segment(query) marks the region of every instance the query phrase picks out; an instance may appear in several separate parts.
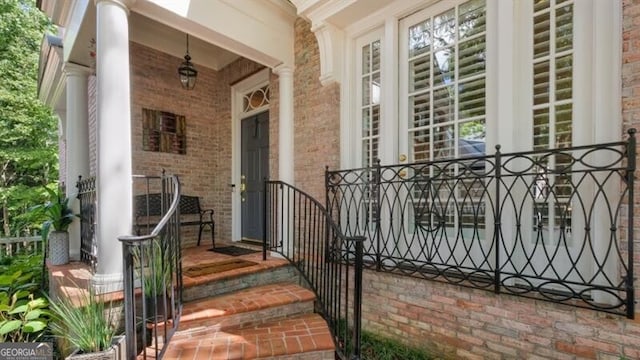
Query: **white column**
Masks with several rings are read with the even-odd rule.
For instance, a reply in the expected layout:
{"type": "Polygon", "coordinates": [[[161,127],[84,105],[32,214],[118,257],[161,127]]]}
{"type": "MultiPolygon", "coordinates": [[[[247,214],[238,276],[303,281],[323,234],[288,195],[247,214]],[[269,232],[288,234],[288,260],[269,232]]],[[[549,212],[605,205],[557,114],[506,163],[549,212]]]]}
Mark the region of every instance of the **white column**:
{"type": "Polygon", "coordinates": [[[286,65],[280,65],[274,69],[275,73],[279,75],[279,136],[278,140],[279,144],[278,158],[279,180],[286,182],[293,185],[294,183],[294,120],[293,85],[293,67],[286,65]]]}
{"type": "Polygon", "coordinates": [[[130,234],[132,225],[132,190],[130,76],[129,54],[128,9],[135,0],[95,0],[97,13],[96,38],[97,110],[97,210],[96,233],[98,265],[93,280],[95,285],[100,289],[108,291],[121,285],[122,273],[122,248],[117,236],[130,234]]]}
{"type": "MultiPolygon", "coordinates": [[[[74,213],[78,214],[80,210],[76,186],[79,176],[85,178],[89,176],[89,144],[88,121],[88,79],[91,69],[86,67],[70,63],[65,63],[63,70],[66,76],[66,121],[65,132],[66,144],[65,159],[66,169],[65,180],[67,196],[71,199],[71,203],[74,213]]],[[[80,260],[80,221],[76,218],[69,228],[69,244],[70,258],[74,260],[80,260]]]]}
{"type": "MultiPolygon", "coordinates": [[[[280,65],[274,69],[279,76],[279,132],[278,141],[279,145],[278,154],[278,158],[279,180],[294,185],[294,123],[293,86],[293,67],[285,65],[280,65]]],[[[280,237],[282,241],[282,253],[286,255],[293,253],[291,247],[294,243],[289,240],[292,235],[292,229],[293,219],[288,217],[282,212],[279,216],[282,220],[282,225],[280,237]]],[[[288,193],[283,193],[279,201],[287,205],[283,206],[278,206],[279,209],[289,209],[293,204],[293,198],[290,198],[288,193]]]]}

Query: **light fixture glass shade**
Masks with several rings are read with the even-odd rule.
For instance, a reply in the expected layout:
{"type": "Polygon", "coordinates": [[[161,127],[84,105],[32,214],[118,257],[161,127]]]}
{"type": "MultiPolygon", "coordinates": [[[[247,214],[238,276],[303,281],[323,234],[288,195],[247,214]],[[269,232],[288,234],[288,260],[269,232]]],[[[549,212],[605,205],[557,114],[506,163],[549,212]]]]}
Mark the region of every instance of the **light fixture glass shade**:
{"type": "Polygon", "coordinates": [[[186,53],[184,57],[185,61],[181,63],[178,69],[178,72],[180,79],[181,84],[184,89],[190,90],[194,88],[196,83],[197,75],[197,71],[194,66],[191,62],[191,58],[189,54],[189,37],[187,33],[186,38],[186,53]]]}
{"type": "Polygon", "coordinates": [[[190,90],[194,88],[196,83],[197,77],[197,71],[193,65],[190,61],[190,57],[188,54],[184,56],[185,60],[178,69],[181,84],[184,89],[190,90]]]}

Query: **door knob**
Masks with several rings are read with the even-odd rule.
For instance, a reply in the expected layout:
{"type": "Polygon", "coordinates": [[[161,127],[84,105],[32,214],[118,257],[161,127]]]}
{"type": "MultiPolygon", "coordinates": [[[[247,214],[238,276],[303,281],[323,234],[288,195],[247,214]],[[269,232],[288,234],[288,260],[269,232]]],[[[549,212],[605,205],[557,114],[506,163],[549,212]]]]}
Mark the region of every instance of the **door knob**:
{"type": "Polygon", "coordinates": [[[399,161],[403,162],[407,160],[407,158],[406,154],[400,154],[399,157],[399,161]]]}

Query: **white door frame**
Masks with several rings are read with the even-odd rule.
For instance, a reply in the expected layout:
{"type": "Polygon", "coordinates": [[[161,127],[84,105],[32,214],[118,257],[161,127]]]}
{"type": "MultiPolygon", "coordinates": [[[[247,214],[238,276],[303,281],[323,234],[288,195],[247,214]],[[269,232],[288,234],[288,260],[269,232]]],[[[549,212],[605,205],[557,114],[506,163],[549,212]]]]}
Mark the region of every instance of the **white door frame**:
{"type": "Polygon", "coordinates": [[[231,119],[232,139],[231,143],[232,149],[232,166],[230,183],[231,187],[232,220],[231,241],[240,241],[242,234],[240,185],[241,167],[241,122],[244,118],[269,110],[269,104],[248,111],[244,111],[243,106],[245,95],[268,84],[269,84],[270,72],[270,68],[266,68],[253,75],[231,86],[231,119]]]}

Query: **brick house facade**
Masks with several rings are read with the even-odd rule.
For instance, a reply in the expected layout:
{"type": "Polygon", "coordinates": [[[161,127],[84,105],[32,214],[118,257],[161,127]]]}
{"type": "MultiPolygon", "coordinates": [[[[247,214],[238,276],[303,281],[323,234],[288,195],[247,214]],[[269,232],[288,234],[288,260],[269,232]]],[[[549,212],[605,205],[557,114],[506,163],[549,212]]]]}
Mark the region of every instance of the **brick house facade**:
{"type": "MultiPolygon", "coordinates": [[[[601,359],[640,358],[640,325],[637,305],[635,320],[568,306],[510,296],[392,274],[364,271],[363,328],[419,346],[427,344],[454,358],[473,359],[601,359]]],[[[205,207],[213,207],[216,212],[216,238],[232,241],[231,156],[231,86],[264,67],[257,63],[242,57],[219,71],[199,66],[198,83],[193,91],[176,90],[175,68],[181,59],[131,41],[131,101],[133,153],[133,173],[152,175],[163,169],[180,176],[184,194],[200,196],[205,207]],[[169,111],[187,116],[187,155],[177,155],[142,151],[141,108],[169,111]]],[[[335,169],[340,167],[340,117],[341,87],[336,83],[321,85],[321,59],[318,41],[309,22],[300,17],[295,21],[294,76],[294,174],[296,186],[324,202],[324,166],[335,169]]],[[[622,140],[628,128],[640,128],[640,0],[622,0],[623,23],[621,98],[623,129],[622,140]]],[[[277,178],[278,166],[279,76],[272,73],[270,77],[270,178],[277,178]]],[[[92,174],[95,174],[95,82],[92,77],[89,83],[89,114],[92,174]]],[[[640,274],[640,252],[636,252],[633,274],[640,274]]],[[[185,246],[195,245],[192,233],[187,232],[185,246]]],[[[640,205],[640,185],[636,182],[636,203],[640,205]]],[[[640,235],[636,232],[635,248],[640,250],[640,235]]],[[[640,287],[636,279],[635,297],[640,299],[640,287]]]]}

